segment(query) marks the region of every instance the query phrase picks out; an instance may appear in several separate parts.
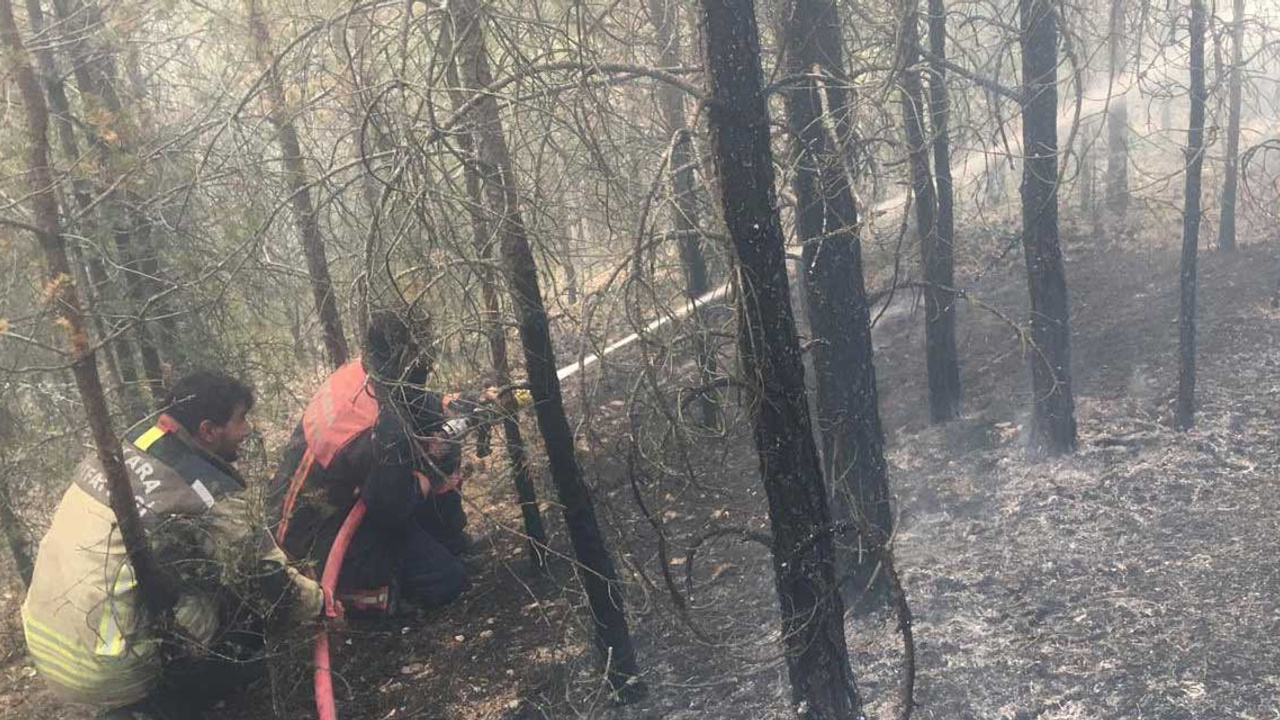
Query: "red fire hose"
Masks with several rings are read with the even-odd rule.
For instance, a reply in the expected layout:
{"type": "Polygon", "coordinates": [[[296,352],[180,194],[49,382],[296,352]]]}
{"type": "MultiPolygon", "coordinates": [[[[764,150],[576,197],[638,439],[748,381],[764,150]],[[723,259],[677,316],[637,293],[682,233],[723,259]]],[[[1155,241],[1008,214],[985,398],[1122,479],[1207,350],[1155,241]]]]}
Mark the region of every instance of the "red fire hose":
{"type": "MultiPolygon", "coordinates": [[[[325,599],[325,613],[327,617],[336,617],[338,613],[335,599],[338,580],[347,549],[366,512],[366,506],[363,499],[359,499],[348,514],[340,528],[330,550],[321,581],[325,599]]],[[[314,692],[319,720],[338,720],[332,684],[328,627],[322,627],[316,639],[314,653],[314,692]]]]}
{"type": "MultiPolygon", "coordinates": [[[[344,558],[351,541],[361,524],[367,509],[363,499],[358,499],[341,526],[330,549],[321,580],[321,586],[324,592],[326,618],[337,618],[340,614],[336,600],[337,586],[344,558]]],[[[338,720],[332,682],[328,628],[324,626],[317,635],[314,652],[314,694],[319,720],[338,720]]],[[[466,432],[481,421],[479,417],[461,417],[456,425],[451,423],[446,425],[445,434],[458,442],[466,432]]],[[[532,395],[527,388],[509,388],[516,408],[526,407],[532,404],[532,395]]]]}

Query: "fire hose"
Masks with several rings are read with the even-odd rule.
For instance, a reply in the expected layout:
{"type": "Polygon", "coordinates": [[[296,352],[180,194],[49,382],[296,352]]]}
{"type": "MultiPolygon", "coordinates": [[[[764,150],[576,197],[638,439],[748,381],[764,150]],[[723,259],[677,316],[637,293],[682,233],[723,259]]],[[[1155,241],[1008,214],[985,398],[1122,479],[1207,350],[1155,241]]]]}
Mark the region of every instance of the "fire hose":
{"type": "MultiPolygon", "coordinates": [[[[356,502],[342,524],[330,549],[321,578],[321,585],[325,602],[324,615],[330,619],[339,617],[341,612],[335,599],[340,573],[347,550],[365,516],[368,507],[361,497],[356,502]]],[[[328,625],[324,624],[316,637],[313,659],[314,669],[313,686],[319,720],[338,720],[333,690],[328,625]]],[[[442,428],[439,436],[447,442],[461,442],[467,433],[479,427],[484,428],[498,415],[490,408],[482,406],[481,411],[452,418],[442,428]]],[[[529,390],[521,388],[507,388],[502,392],[509,393],[515,410],[532,405],[532,395],[529,390]]],[[[487,431],[478,440],[486,446],[481,455],[487,454],[487,431]]]]}

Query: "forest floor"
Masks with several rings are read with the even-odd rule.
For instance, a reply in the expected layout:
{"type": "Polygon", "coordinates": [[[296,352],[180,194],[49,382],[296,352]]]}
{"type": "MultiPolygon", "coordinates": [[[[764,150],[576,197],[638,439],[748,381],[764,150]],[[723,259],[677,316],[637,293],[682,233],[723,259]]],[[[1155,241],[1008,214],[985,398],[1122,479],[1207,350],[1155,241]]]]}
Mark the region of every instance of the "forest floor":
{"type": "MultiPolygon", "coordinates": [[[[897,511],[896,561],[915,617],[917,717],[1065,720],[1080,718],[1280,718],[1280,449],[1280,313],[1267,304],[1278,266],[1274,253],[1253,245],[1232,256],[1206,252],[1201,258],[1199,410],[1197,429],[1179,434],[1168,423],[1177,370],[1178,256],[1172,246],[1099,248],[1067,245],[1080,451],[1067,459],[1033,462],[1023,453],[1030,385],[1021,347],[1004,320],[971,303],[959,309],[966,415],[939,429],[927,425],[920,313],[903,297],[876,326],[876,357],[897,511]]],[[[481,539],[472,592],[454,606],[421,619],[350,624],[336,639],[337,694],[343,720],[511,720],[588,716],[620,719],[792,717],[778,641],[772,571],[765,547],[739,542],[709,543],[698,552],[688,613],[676,612],[661,570],[683,591],[690,542],[714,526],[768,529],[751,438],[741,421],[727,439],[692,442],[685,454],[692,481],[656,480],[642,486],[665,545],[633,501],[627,461],[625,402],[615,398],[593,406],[581,445],[605,529],[628,585],[628,610],[650,693],[629,707],[611,707],[592,670],[593,657],[569,563],[557,560],[545,578],[528,571],[508,490],[479,472],[469,484],[473,533],[481,539]]],[[[876,615],[848,620],[850,652],[870,717],[895,717],[902,650],[892,618],[876,615]]],[[[4,625],[0,627],[0,717],[85,717],[50,703],[4,625]]],[[[312,718],[309,672],[281,670],[273,690],[240,698],[214,715],[221,719],[259,717],[312,718]]],[[[1027,298],[1017,253],[972,288],[975,297],[1021,321],[1027,298]]],[[[15,597],[0,592],[0,617],[12,623],[15,597]]],[[[546,512],[561,551],[564,533],[553,506],[546,512]]]]}

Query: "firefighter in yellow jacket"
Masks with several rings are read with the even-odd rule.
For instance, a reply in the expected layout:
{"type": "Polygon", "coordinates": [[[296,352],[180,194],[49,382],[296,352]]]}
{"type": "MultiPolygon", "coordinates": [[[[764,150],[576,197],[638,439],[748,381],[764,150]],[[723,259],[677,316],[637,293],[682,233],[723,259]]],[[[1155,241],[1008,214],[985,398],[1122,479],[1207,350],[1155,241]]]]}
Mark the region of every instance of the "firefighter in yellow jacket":
{"type": "Polygon", "coordinates": [[[146,613],[110,509],[103,470],[93,454],[80,464],[40,545],[33,581],[21,612],[26,640],[37,669],[56,693],[68,701],[96,706],[105,718],[198,718],[198,707],[250,680],[261,667],[261,635],[264,621],[303,622],[321,615],[324,601],[319,585],[288,567],[285,557],[259,523],[254,522],[245,483],[232,465],[249,428],[245,415],[253,407],[253,391],[235,379],[214,373],[196,373],[176,382],[166,411],[155,424],[123,444],[123,454],[144,526],[160,561],[180,581],[181,595],[172,613],[176,629],[161,631],[146,613]]]}

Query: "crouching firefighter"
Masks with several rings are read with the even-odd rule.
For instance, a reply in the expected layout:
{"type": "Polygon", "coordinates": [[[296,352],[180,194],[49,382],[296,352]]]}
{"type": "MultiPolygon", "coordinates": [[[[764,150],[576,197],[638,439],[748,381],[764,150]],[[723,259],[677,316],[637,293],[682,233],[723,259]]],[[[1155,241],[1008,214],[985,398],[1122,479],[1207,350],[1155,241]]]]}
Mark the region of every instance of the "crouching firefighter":
{"type": "Polygon", "coordinates": [[[26,640],[36,668],[56,693],[68,701],[96,706],[103,718],[198,719],[202,710],[227,697],[263,674],[263,626],[307,621],[321,614],[325,599],[319,586],[291,569],[262,522],[254,523],[244,481],[232,465],[249,428],[246,416],[254,401],[251,389],[231,377],[198,372],[175,383],[165,415],[123,444],[123,457],[148,540],[162,568],[171,575],[180,591],[168,624],[148,615],[110,507],[103,469],[94,454],[83,460],[58,506],[50,528],[40,543],[32,584],[21,612],[26,640]]]}
{"type": "Polygon", "coordinates": [[[461,557],[468,544],[460,487],[460,439],[450,439],[447,428],[451,418],[469,415],[491,400],[492,392],[467,398],[438,395],[424,388],[431,371],[429,323],[383,309],[371,315],[364,357],[341,366],[323,384],[309,402],[272,484],[269,500],[276,539],[291,557],[312,562],[319,577],[340,528],[359,499],[368,509],[342,560],[337,594],[348,611],[382,612],[402,608],[440,607],[454,601],[471,586],[461,557]]]}

